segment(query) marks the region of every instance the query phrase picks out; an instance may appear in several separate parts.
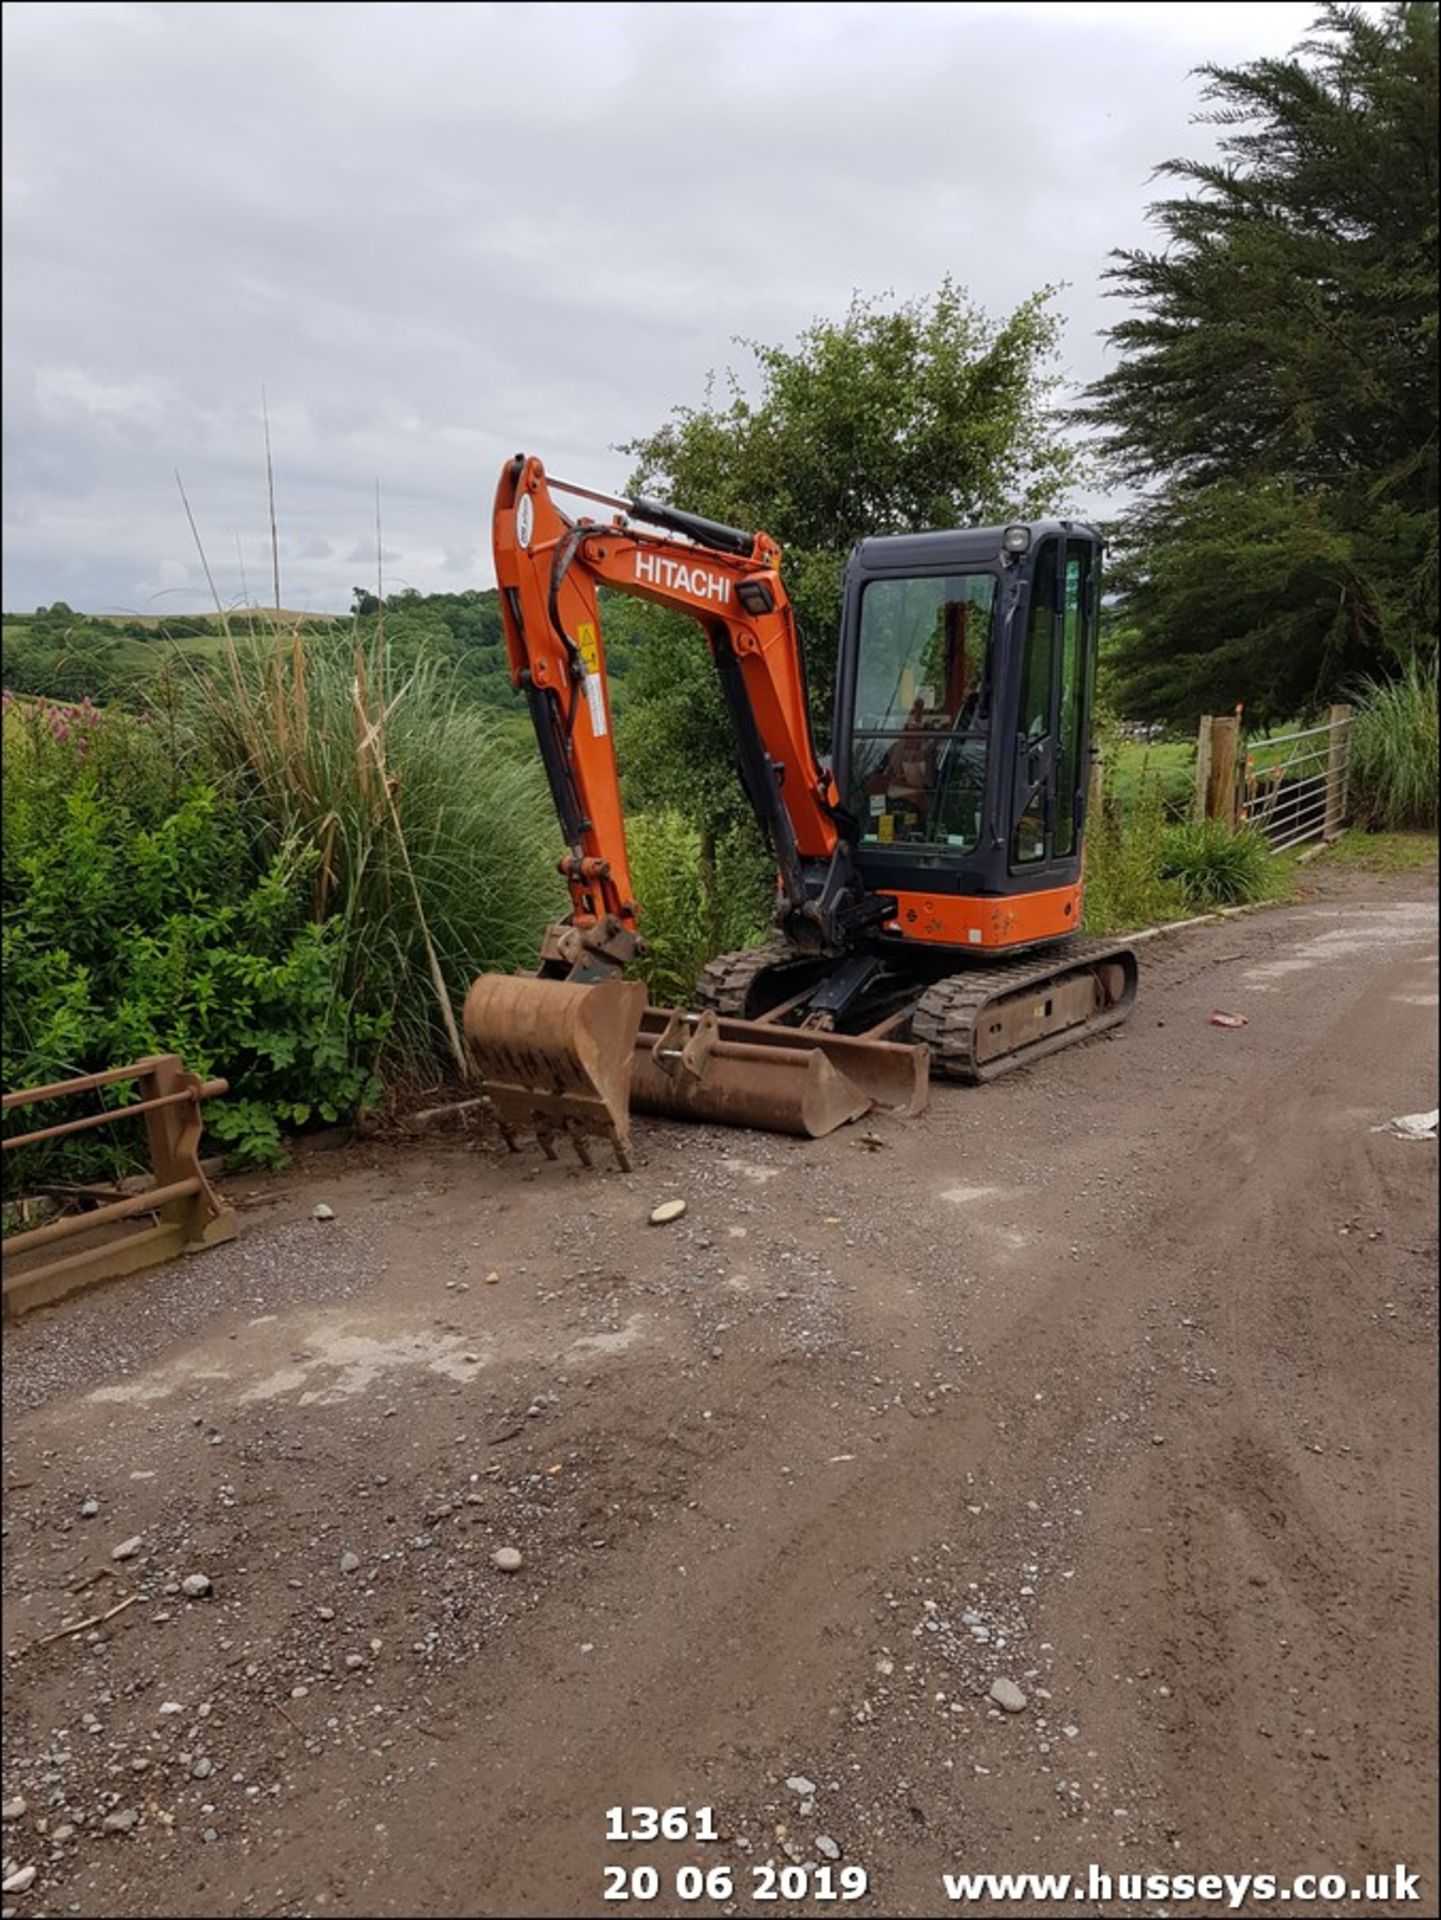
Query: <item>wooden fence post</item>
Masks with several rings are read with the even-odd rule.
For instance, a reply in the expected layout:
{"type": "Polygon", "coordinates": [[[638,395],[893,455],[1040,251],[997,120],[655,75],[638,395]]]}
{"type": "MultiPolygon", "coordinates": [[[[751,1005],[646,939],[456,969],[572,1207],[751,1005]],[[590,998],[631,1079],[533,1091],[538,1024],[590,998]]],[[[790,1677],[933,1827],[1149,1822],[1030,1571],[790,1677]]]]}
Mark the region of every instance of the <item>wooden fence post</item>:
{"type": "Polygon", "coordinates": [[[1205,803],[1205,818],[1222,820],[1233,832],[1237,823],[1236,775],[1240,728],[1239,714],[1212,718],[1210,762],[1205,803]]]}
{"type": "Polygon", "coordinates": [[[1208,815],[1208,800],[1212,755],[1212,717],[1204,714],[1199,720],[1195,768],[1194,812],[1197,819],[1204,820],[1208,815]]]}
{"type": "Polygon", "coordinates": [[[1330,708],[1325,811],[1322,842],[1328,843],[1338,837],[1345,825],[1352,707],[1348,704],[1335,704],[1330,708]]]}

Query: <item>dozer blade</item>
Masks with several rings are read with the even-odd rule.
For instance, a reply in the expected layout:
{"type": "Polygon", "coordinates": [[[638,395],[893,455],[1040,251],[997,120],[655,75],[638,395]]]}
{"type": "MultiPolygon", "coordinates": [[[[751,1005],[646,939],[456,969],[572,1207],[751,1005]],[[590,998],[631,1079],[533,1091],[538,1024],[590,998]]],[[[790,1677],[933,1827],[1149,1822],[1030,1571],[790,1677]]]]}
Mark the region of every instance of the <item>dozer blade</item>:
{"type": "Polygon", "coordinates": [[[647,994],[643,983],[618,980],[583,985],[525,976],[485,974],[473,981],[464,1008],[464,1027],[507,1144],[520,1132],[533,1132],[549,1158],[555,1158],[555,1139],[568,1139],[583,1162],[589,1166],[588,1140],[596,1136],[610,1141],[621,1168],[629,1168],[629,1099],[637,1033],[647,994]]]}
{"type": "Polygon", "coordinates": [[[699,1014],[647,1009],[641,1020],[632,1081],[632,1103],[642,1111],[698,1121],[821,1137],[878,1105],[915,1113],[926,1104],[928,1050],[717,1017],[711,1012],[699,1014]]]}

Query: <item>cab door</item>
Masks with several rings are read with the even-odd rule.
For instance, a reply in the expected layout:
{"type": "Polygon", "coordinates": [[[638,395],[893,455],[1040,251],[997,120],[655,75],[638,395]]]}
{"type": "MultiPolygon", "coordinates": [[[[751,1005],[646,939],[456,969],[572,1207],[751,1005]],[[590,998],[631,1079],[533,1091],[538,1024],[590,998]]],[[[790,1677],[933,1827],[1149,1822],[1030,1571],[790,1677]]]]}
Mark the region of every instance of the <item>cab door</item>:
{"type": "Polygon", "coordinates": [[[1020,876],[1058,863],[1069,869],[1078,856],[1086,802],[1086,755],[1094,679],[1098,547],[1093,539],[1048,535],[1036,551],[1018,678],[1009,867],[1020,876]]]}

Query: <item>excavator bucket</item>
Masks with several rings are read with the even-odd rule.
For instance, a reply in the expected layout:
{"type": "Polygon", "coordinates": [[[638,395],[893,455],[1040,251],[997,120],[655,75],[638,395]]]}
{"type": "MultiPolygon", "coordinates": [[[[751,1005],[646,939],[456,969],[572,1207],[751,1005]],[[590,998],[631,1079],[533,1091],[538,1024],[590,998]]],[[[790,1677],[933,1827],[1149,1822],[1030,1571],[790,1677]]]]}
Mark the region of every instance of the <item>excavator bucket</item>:
{"type": "Polygon", "coordinates": [[[551,1159],[557,1139],[568,1140],[589,1166],[589,1140],[608,1139],[622,1168],[629,1168],[629,1109],[671,1117],[818,1138],[878,1106],[910,1114],[921,1112],[928,1097],[929,1048],[684,1012],[646,1007],[644,985],[619,979],[584,985],[526,976],[486,975],[474,980],[463,1011],[466,1033],[504,1136],[513,1148],[520,1133],[534,1133],[551,1159]]]}
{"type": "Polygon", "coordinates": [[[878,1106],[915,1114],[924,1107],[928,1092],[928,1049],[737,1020],[720,1019],[714,1014],[647,1009],[641,1020],[632,1081],[632,1103],[638,1110],[674,1117],[819,1138],[878,1106]]]}
{"type": "Polygon", "coordinates": [[[622,1168],[629,1168],[629,1109],[632,1066],[646,993],[643,983],[618,980],[583,985],[525,976],[485,974],[473,981],[464,1008],[465,1031],[508,1146],[519,1132],[533,1132],[549,1158],[556,1158],[555,1139],[568,1139],[583,1162],[590,1165],[588,1143],[595,1136],[609,1141],[622,1168]]]}

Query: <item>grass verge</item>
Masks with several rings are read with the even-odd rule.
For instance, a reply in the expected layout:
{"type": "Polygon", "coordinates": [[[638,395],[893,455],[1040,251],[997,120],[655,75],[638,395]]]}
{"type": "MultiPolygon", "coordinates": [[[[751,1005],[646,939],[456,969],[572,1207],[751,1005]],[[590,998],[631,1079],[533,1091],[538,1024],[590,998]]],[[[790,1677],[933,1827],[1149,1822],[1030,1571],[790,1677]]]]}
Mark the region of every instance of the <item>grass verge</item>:
{"type": "Polygon", "coordinates": [[[1316,855],[1312,866],[1323,864],[1359,871],[1391,873],[1435,871],[1441,858],[1441,840],[1435,832],[1372,832],[1360,827],[1352,827],[1330,846],[1316,855]]]}

